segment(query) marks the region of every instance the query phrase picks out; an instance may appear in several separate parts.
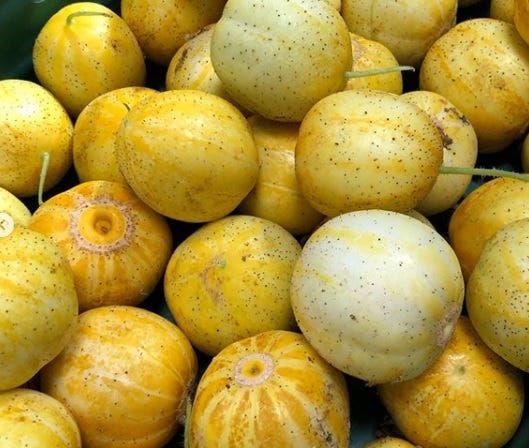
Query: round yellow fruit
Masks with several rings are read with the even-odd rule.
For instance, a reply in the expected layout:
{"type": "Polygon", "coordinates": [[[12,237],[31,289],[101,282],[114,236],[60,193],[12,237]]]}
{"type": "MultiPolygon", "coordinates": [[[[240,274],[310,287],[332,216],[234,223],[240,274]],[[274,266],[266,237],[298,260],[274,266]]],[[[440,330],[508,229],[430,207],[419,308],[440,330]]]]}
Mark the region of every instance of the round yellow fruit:
{"type": "Polygon", "coordinates": [[[72,117],[76,117],[89,102],[98,96],[113,89],[144,84],[146,79],[146,67],[142,51],[134,35],[126,22],[109,8],[96,2],[76,2],[64,6],[52,16],[48,20],[39,31],[35,41],[32,54],[34,71],[40,83],[54,94],[72,117]]]}
{"type": "Polygon", "coordinates": [[[180,89],[166,91],[151,96],[133,106],[122,121],[116,142],[118,165],[127,182],[144,202],[163,215],[173,219],[189,222],[206,222],[221,218],[233,211],[255,185],[259,170],[258,152],[251,129],[244,115],[231,103],[213,94],[197,90],[180,89]]]}
{"type": "Polygon", "coordinates": [[[417,106],[401,99],[399,95],[370,89],[359,89],[339,92],[325,97],[313,106],[301,122],[295,150],[295,170],[300,191],[314,208],[325,215],[332,216],[356,210],[376,208],[404,212],[416,207],[430,191],[438,177],[443,157],[443,144],[441,136],[429,116],[417,106]]]}
{"type": "Polygon", "coordinates": [[[173,56],[186,41],[203,27],[216,22],[221,15],[226,0],[195,0],[191,2],[186,0],[121,0],[120,5],[120,13],[135,35],[143,51],[148,59],[162,66],[167,66],[173,56]]]}
{"type": "Polygon", "coordinates": [[[6,391],[0,392],[0,445],[4,448],[36,447],[43,448],[81,448],[81,438],[78,426],[72,415],[61,402],[48,395],[33,389],[21,388],[17,388],[6,391]]]}
{"type": "Polygon", "coordinates": [[[73,274],[67,259],[60,248],[52,239],[32,230],[16,225],[8,235],[0,236],[0,348],[0,390],[5,390],[20,386],[29,380],[47,363],[57,356],[69,340],[74,330],[78,311],[78,303],[73,274]]]}
{"type": "Polygon", "coordinates": [[[240,213],[258,216],[276,222],[294,235],[306,234],[311,232],[323,219],[323,215],[312,207],[302,194],[298,185],[295,172],[295,150],[299,129],[299,123],[285,123],[269,120],[257,115],[248,118],[259,153],[260,167],[259,175],[256,184],[252,190],[243,200],[237,209],[240,213]]]}
{"type": "MultiPolygon", "coordinates": [[[[26,204],[22,200],[5,188],[0,187],[0,212],[4,220],[8,220],[3,224],[10,226],[12,219],[13,224],[17,224],[26,227],[28,226],[32,213],[26,204]]],[[[1,225],[2,219],[0,219],[0,233],[2,233],[2,229],[6,229],[1,225]]]]}
{"type": "Polygon", "coordinates": [[[523,180],[499,177],[480,185],[464,198],[451,215],[448,226],[448,235],[450,243],[458,258],[466,281],[467,281],[478,260],[487,240],[508,223],[519,219],[529,217],[529,210],[527,206],[529,199],[529,184],[523,180]]]}
{"type": "Polygon", "coordinates": [[[176,325],[157,314],[141,308],[117,305],[101,307],[89,310],[79,315],[76,331],[62,352],[41,370],[41,390],[65,404],[78,423],[84,448],[159,448],[169,441],[181,427],[188,397],[196,379],[198,361],[195,352],[185,336],[176,325]]]}
{"type": "Polygon", "coordinates": [[[123,118],[131,107],[142,99],[158,91],[151,88],[140,86],[131,86],[117,89],[105,93],[92,100],[81,112],[75,121],[73,135],[73,164],[78,178],[80,182],[95,180],[103,180],[126,183],[125,179],[119,170],[115,150],[115,142],[118,130],[123,118]]]}
{"type": "Polygon", "coordinates": [[[198,384],[188,423],[186,445],[190,448],[204,448],[224,446],[260,448],[278,447],[287,448],[310,447],[325,448],[329,447],[346,448],[349,443],[350,424],[349,417],[349,398],[344,376],[322,359],[301,334],[289,331],[271,330],[233,343],[226,347],[211,361],[198,384]]]}
{"type": "Polygon", "coordinates": [[[527,249],[529,230],[529,217],[507,223],[486,241],[477,263],[474,268],[467,283],[467,291],[465,301],[469,317],[480,336],[489,347],[511,364],[529,373],[529,340],[526,329],[529,324],[529,276],[527,272],[527,249]]]}
{"type": "Polygon", "coordinates": [[[228,344],[263,331],[276,329],[289,330],[295,327],[289,296],[290,280],[294,264],[301,250],[299,242],[286,230],[277,224],[258,217],[243,215],[231,215],[225,218],[203,225],[177,246],[166,268],[164,283],[165,296],[169,309],[179,326],[196,348],[210,355],[214,355],[228,344]]]}
{"type": "Polygon", "coordinates": [[[457,324],[453,335],[445,350],[432,366],[418,377],[401,383],[379,385],[378,389],[380,398],[397,426],[409,441],[426,448],[459,448],[480,447],[501,448],[513,437],[521,421],[524,405],[524,386],[522,373],[493,352],[479,337],[468,318],[461,316],[457,324]]]}
{"type": "Polygon", "coordinates": [[[60,182],[72,164],[72,147],[73,123],[60,102],[47,90],[35,82],[18,79],[0,80],[0,126],[3,130],[0,134],[0,186],[18,197],[28,197],[36,195],[39,190],[39,184],[43,163],[43,153],[48,153],[50,161],[43,187],[45,192],[60,182]]]}
{"type": "Polygon", "coordinates": [[[417,448],[415,445],[404,439],[396,437],[389,437],[385,437],[379,438],[363,446],[363,448],[417,448]]]}
{"type": "Polygon", "coordinates": [[[147,298],[162,277],[168,260],[173,250],[171,229],[167,220],[140,200],[129,186],[117,182],[98,180],[83,182],[53,196],[40,205],[31,217],[29,228],[52,238],[66,255],[73,271],[81,311],[104,305],[137,305],[147,298]]]}

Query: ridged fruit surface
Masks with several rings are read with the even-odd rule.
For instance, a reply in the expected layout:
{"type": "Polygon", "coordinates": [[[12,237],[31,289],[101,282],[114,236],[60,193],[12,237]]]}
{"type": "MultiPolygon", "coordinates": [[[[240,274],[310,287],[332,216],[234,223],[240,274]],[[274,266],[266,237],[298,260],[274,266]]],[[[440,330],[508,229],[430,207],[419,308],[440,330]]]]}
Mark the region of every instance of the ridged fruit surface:
{"type": "Polygon", "coordinates": [[[41,370],[41,390],[65,404],[72,413],[79,426],[84,448],[161,448],[179,430],[185,411],[187,398],[196,378],[197,358],[190,343],[177,326],[157,314],[141,308],[128,306],[109,306],[88,310],[80,315],[76,331],[64,350],[41,370]]]}
{"type": "Polygon", "coordinates": [[[221,351],[211,362],[199,381],[186,432],[189,448],[204,448],[226,446],[245,448],[275,447],[294,448],[302,447],[343,448],[348,447],[350,430],[349,413],[349,399],[344,376],[323,360],[300,333],[276,330],[266,332],[231,344],[221,351]]]}
{"type": "Polygon", "coordinates": [[[80,183],[51,197],[40,205],[31,217],[29,228],[52,238],[66,255],[73,271],[81,311],[103,305],[137,305],[147,298],[162,277],[172,250],[172,234],[167,220],[140,200],[129,186],[118,182],[95,180],[80,183]]]}

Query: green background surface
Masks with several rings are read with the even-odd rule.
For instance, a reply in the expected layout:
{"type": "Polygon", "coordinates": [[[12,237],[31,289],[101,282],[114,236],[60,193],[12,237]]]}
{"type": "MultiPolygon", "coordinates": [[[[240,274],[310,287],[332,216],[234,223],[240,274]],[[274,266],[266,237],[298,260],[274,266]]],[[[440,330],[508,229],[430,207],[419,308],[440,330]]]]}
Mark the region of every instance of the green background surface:
{"type": "MultiPolygon", "coordinates": [[[[51,15],[62,7],[73,2],[54,0],[0,0],[0,79],[19,78],[35,80],[31,62],[31,53],[34,39],[40,29],[51,15]]],[[[374,389],[367,386],[361,381],[348,377],[351,394],[351,435],[350,448],[360,448],[377,437],[385,435],[397,435],[396,431],[375,393],[374,389]]],[[[514,147],[509,157],[509,150],[499,155],[482,156],[479,161],[479,166],[494,166],[514,170],[520,169],[518,157],[518,148],[514,147]]],[[[515,436],[506,447],[513,448],[529,448],[529,410],[527,404],[523,420],[515,436]]],[[[164,301],[162,291],[158,290],[142,305],[172,320],[164,301]]],[[[475,17],[487,16],[490,2],[482,1],[476,5],[462,10],[458,16],[459,20],[475,17]]],[[[148,84],[157,89],[163,85],[164,68],[152,66],[148,66],[149,73],[148,84]]],[[[442,233],[446,227],[448,216],[444,213],[432,220],[442,233]]],[[[75,174],[69,174],[57,189],[64,189],[68,184],[76,181],[75,174]]],[[[119,14],[119,1],[97,1],[115,10],[119,14]]],[[[167,446],[182,446],[181,434],[167,446]]],[[[409,88],[417,80],[413,76],[405,79],[409,88]]],[[[474,179],[469,190],[476,187],[483,179],[474,179]]],[[[183,237],[193,229],[179,229],[179,234],[183,237]]],[[[32,210],[37,206],[30,198],[28,205],[32,210]]],[[[207,358],[202,358],[202,368],[207,364],[207,358]]]]}

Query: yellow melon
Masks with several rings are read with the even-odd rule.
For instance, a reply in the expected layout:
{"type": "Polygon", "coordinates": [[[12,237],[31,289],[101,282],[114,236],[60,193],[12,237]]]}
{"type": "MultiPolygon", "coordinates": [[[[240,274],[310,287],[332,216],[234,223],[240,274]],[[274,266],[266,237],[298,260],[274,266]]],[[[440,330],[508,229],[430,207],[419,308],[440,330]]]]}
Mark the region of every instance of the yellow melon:
{"type": "Polygon", "coordinates": [[[119,306],[101,307],[86,311],[79,316],[77,330],[63,351],[41,370],[41,390],[65,404],[78,423],[84,448],[159,448],[172,438],[180,427],[189,393],[195,382],[198,362],[192,346],[177,326],[159,315],[139,307],[119,306]]]}
{"type": "Polygon", "coordinates": [[[117,182],[95,180],[83,182],[53,196],[40,205],[30,219],[29,228],[53,238],[66,255],[74,273],[81,311],[98,306],[115,304],[128,305],[137,305],[149,296],[162,276],[172,251],[172,233],[167,220],[141,201],[127,185],[117,182]]]}
{"type": "Polygon", "coordinates": [[[198,384],[186,431],[188,448],[230,446],[241,448],[297,447],[348,447],[350,427],[349,416],[349,399],[344,375],[323,360],[301,334],[289,331],[272,330],[236,342],[223,349],[210,363],[198,384]]]}

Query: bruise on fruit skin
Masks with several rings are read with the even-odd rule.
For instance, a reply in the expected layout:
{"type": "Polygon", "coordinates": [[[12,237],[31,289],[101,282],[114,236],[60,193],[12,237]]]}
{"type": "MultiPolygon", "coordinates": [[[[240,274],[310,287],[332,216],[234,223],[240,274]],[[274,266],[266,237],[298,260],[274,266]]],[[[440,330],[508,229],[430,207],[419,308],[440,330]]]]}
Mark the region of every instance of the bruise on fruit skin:
{"type": "Polygon", "coordinates": [[[199,275],[202,282],[206,291],[216,304],[221,303],[222,295],[221,289],[222,285],[222,281],[219,277],[214,274],[214,269],[218,267],[219,268],[225,268],[226,262],[222,255],[216,255],[211,261],[199,275]]]}
{"type": "Polygon", "coordinates": [[[174,67],[173,73],[178,73],[185,61],[188,56],[189,50],[188,48],[184,48],[181,54],[174,67]]]}

